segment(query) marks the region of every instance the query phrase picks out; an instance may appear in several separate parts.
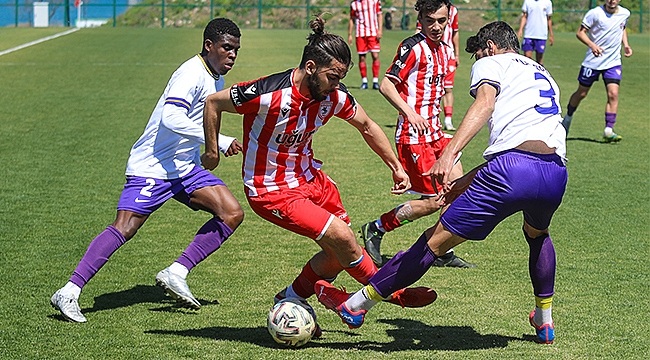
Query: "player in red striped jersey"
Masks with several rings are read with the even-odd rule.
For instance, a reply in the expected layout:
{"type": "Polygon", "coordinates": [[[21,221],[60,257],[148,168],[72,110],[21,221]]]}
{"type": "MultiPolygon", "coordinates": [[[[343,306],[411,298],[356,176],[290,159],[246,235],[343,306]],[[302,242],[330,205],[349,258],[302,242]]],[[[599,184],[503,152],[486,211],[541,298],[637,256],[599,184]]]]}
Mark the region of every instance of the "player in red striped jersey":
{"type": "Polygon", "coordinates": [[[456,129],[453,125],[452,121],[454,100],[453,89],[456,70],[459,64],[459,59],[458,55],[460,51],[459,42],[458,9],[452,4],[450,4],[449,13],[449,21],[444,33],[443,42],[452,47],[451,55],[448,64],[448,70],[444,80],[444,85],[445,93],[443,96],[443,104],[444,119],[443,128],[444,130],[455,131],[456,129]]]}
{"type": "Polygon", "coordinates": [[[368,89],[368,85],[366,59],[366,54],[370,51],[372,59],[373,89],[379,90],[379,78],[380,62],[379,58],[380,46],[380,40],[382,36],[382,23],[381,0],[353,0],[350,5],[350,17],[348,29],[348,43],[352,44],[354,31],[355,44],[359,58],[359,68],[362,80],[361,89],[368,89]]]}
{"type": "MultiPolygon", "coordinates": [[[[446,26],[442,41],[453,48],[450,54],[450,58],[448,62],[448,70],[444,79],[444,85],[445,93],[443,96],[443,110],[445,115],[443,125],[443,130],[455,131],[456,129],[453,125],[452,119],[453,113],[453,105],[454,101],[453,88],[456,70],[459,64],[459,60],[457,56],[459,53],[459,37],[458,14],[458,10],[454,5],[450,3],[449,10],[449,18],[448,25],[446,26]]],[[[416,27],[416,32],[421,31],[422,27],[418,20],[416,27]]]]}
{"type": "MultiPolygon", "coordinates": [[[[440,101],[445,93],[444,78],[448,71],[448,62],[453,49],[442,40],[449,20],[449,1],[441,0],[418,0],[415,5],[415,9],[418,13],[418,20],[422,26],[421,31],[403,40],[392,63],[380,85],[380,92],[399,112],[395,138],[399,158],[411,180],[412,188],[410,192],[421,196],[420,199],[406,202],[383,214],[377,219],[362,226],[361,233],[367,251],[377,265],[381,265],[383,261],[380,250],[380,243],[384,234],[419,218],[433,213],[440,209],[439,195],[443,186],[434,183],[430,177],[421,175],[430,169],[452,137],[443,132],[440,121],[440,101]]],[[[456,256],[452,251],[440,259],[438,266],[469,267],[475,266],[456,256]]],[[[450,177],[455,178],[462,176],[462,166],[458,160],[450,177]]]]}
{"type": "MultiPolygon", "coordinates": [[[[350,49],[342,37],[324,31],[324,21],[318,17],[310,23],[313,32],[308,38],[299,67],[251,81],[233,85],[229,90],[220,91],[207,98],[204,116],[206,144],[203,165],[210,169],[216,168],[219,160],[217,136],[221,122],[222,112],[243,114],[243,136],[244,156],[242,173],[248,202],[255,213],[278,226],[315,240],[322,250],[309,260],[293,283],[276,295],[275,300],[290,297],[299,299],[304,303],[314,292],[314,283],[324,279],[333,280],[342,270],[364,285],[378,269],[362,247],[357,244],[353,231],[349,227],[350,221],[335,183],[321,169],[321,162],[314,158],[312,143],[314,134],[334,116],[346,121],[360,132],[366,142],[391,170],[394,183],[390,191],[395,194],[404,193],[410,186],[410,180],[393,151],[390,142],[382,130],[366,113],[340,81],[346,76],[352,62],[350,49]]],[[[415,304],[402,297],[393,296],[392,300],[408,307],[425,305],[435,300],[435,292],[427,288],[422,292],[409,292],[428,296],[417,296],[415,304]]]]}

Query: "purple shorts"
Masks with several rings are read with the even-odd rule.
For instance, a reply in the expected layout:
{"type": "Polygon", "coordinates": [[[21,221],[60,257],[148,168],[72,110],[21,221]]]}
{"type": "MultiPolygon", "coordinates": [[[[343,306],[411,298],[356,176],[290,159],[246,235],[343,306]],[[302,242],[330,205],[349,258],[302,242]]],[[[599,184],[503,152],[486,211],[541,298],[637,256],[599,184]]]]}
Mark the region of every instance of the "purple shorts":
{"type": "Polygon", "coordinates": [[[468,240],[483,240],[503,220],[516,212],[523,211],[525,221],[535,229],[542,230],[549,228],[552,216],[559,206],[566,188],[568,173],[560,157],[555,154],[546,155],[536,154],[515,150],[510,150],[495,155],[476,175],[468,189],[455,200],[441,216],[440,221],[452,233],[468,240]]]}
{"type": "Polygon", "coordinates": [[[546,45],[546,40],[540,39],[538,39],[524,38],[522,44],[522,51],[526,52],[533,51],[533,50],[537,53],[544,53],[546,45]]]}
{"type": "Polygon", "coordinates": [[[589,68],[582,66],[581,67],[578,77],[578,82],[582,85],[586,87],[591,87],[594,82],[598,80],[599,77],[602,73],[603,80],[606,84],[613,83],[620,84],[622,77],[622,66],[618,65],[604,70],[597,70],[589,68]]]}
{"type": "Polygon", "coordinates": [[[128,210],[139,214],[148,215],[152,213],[162,206],[166,201],[173,197],[176,200],[195,210],[199,210],[190,205],[190,194],[201,188],[211,186],[225,186],[225,183],[210,172],[198,166],[196,166],[191,172],[180,178],[167,180],[150,178],[135,176],[127,176],[125,185],[117,206],[117,210],[128,210]]]}

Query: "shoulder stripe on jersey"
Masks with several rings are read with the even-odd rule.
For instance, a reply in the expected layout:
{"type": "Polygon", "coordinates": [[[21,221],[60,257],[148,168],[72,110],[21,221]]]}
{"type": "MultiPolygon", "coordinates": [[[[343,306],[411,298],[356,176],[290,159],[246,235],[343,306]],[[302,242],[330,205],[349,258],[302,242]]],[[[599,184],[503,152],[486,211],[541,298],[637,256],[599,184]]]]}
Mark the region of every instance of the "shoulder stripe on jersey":
{"type": "Polygon", "coordinates": [[[186,101],[187,100],[180,98],[170,97],[165,99],[165,104],[169,104],[184,108],[187,110],[191,109],[190,108],[190,103],[186,101]]]}
{"type": "Polygon", "coordinates": [[[350,93],[348,89],[343,83],[339,83],[339,90],[344,91],[342,92],[346,93],[348,99],[353,107],[356,107],[356,101],[352,94],[350,93]]]}
{"type": "Polygon", "coordinates": [[[231,89],[231,99],[236,106],[240,106],[245,103],[264,94],[273,92],[282,89],[292,87],[291,76],[293,69],[289,69],[283,72],[274,74],[249,82],[241,83],[233,85],[231,89]]]}
{"type": "Polygon", "coordinates": [[[470,87],[470,94],[474,99],[476,96],[476,94],[479,87],[483,85],[489,85],[495,88],[497,92],[496,96],[498,96],[500,92],[500,83],[496,81],[487,79],[482,79],[479,81],[474,85],[470,87]]]}
{"type": "Polygon", "coordinates": [[[420,42],[424,40],[425,40],[424,35],[421,33],[417,33],[403,40],[398,50],[399,56],[399,58],[403,60],[408,53],[412,48],[420,42]]]}

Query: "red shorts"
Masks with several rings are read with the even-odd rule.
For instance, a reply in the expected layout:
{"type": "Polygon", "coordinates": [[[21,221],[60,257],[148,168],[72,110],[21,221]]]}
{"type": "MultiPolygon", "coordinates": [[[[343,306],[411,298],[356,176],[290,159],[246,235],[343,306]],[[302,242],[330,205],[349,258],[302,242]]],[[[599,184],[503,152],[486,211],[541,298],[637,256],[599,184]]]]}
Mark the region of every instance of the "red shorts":
{"type": "Polygon", "coordinates": [[[311,181],[294,189],[283,189],[252,197],[246,196],[253,211],[261,217],[280,227],[315,240],[320,240],[336,216],[350,225],[350,219],[342,204],[339,191],[334,181],[321,171],[317,171],[317,176],[311,181]]]}
{"type": "Polygon", "coordinates": [[[421,195],[434,195],[438,193],[442,190],[442,186],[434,183],[433,179],[429,176],[423,176],[422,174],[431,169],[453,136],[445,133],[445,137],[433,142],[421,144],[397,144],[396,146],[399,159],[410,179],[412,187],[409,191],[421,195]]]}
{"type": "Polygon", "coordinates": [[[357,54],[365,54],[369,52],[380,52],[380,43],[379,39],[375,36],[371,36],[367,37],[357,37],[356,42],[357,54]]]}
{"type": "Polygon", "coordinates": [[[446,88],[453,88],[457,63],[455,59],[450,59],[448,63],[448,71],[444,78],[443,83],[443,87],[446,88]]]}

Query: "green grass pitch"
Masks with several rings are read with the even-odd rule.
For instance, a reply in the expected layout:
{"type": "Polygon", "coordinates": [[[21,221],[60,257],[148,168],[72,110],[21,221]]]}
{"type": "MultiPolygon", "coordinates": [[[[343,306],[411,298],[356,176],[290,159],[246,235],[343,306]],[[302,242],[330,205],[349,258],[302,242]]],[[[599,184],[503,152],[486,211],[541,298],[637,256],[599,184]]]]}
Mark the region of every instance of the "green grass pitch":
{"type": "MultiPolygon", "coordinates": [[[[278,348],[266,331],[266,315],[276,291],[289,284],[318,246],[311,241],[271,225],[253,214],[245,201],[240,176],[240,157],[224,159],[214,172],[228,183],[247,213],[243,225],[223,247],[196,268],[188,278],[189,286],[205,306],[198,312],[176,309],[154,285],[155,274],[175,259],[209,215],[190,211],[171,201],[151,217],[135,238],[120,249],[83,291],[79,304],[90,322],[83,324],[66,323],[49,305],[49,296],[65,283],[93,237],[113,221],[129,149],[143,129],[153,107],[175,67],[201,49],[201,29],[96,28],[84,30],[0,57],[0,149],[2,169],[0,184],[0,358],[7,359],[465,359],[642,359],[650,357],[648,306],[649,275],[650,79],[650,43],[648,35],[629,35],[635,56],[624,59],[617,132],[624,137],[620,144],[600,144],[606,98],[602,81],[597,83],[575,115],[568,144],[569,178],[567,193],[551,227],[558,259],[554,316],[558,341],[549,347],[533,343],[527,315],[534,305],[527,269],[527,247],[521,232],[520,215],[505,220],[484,242],[468,242],[455,249],[459,255],[479,265],[476,269],[431,269],[416,285],[435,287],[440,298],[429,308],[405,309],[381,303],[368,316],[363,328],[350,332],[333,313],[312,301],[324,331],[323,338],[295,351],[278,348]]],[[[324,170],[337,182],[355,228],[408,198],[389,195],[390,174],[352,127],[335,118],[314,137],[316,156],[325,162],[324,170]]],[[[243,30],[241,55],[226,84],[251,79],[298,65],[307,30],[243,30]]],[[[549,47],[544,61],[560,86],[563,109],[577,85],[576,76],[586,48],[570,33],[557,33],[555,46],[549,47]]],[[[360,79],[356,65],[344,81],[363,106],[392,139],[396,113],[377,91],[359,91],[360,79]]],[[[382,249],[388,254],[406,248],[438,218],[435,214],[388,234],[382,249]]],[[[455,125],[472,101],[468,94],[469,72],[473,60],[463,53],[456,79],[455,125]]],[[[0,29],[0,51],[54,33],[51,29],[0,29]]],[[[487,140],[483,130],[464,152],[462,160],[466,171],[480,163],[487,140]]],[[[400,40],[411,33],[387,30],[382,40],[381,69],[385,71],[400,40]]],[[[224,121],[223,132],[241,137],[240,117],[228,116],[224,121]]],[[[341,274],[337,283],[356,290],[359,286],[346,274],[341,274]]]]}

